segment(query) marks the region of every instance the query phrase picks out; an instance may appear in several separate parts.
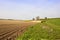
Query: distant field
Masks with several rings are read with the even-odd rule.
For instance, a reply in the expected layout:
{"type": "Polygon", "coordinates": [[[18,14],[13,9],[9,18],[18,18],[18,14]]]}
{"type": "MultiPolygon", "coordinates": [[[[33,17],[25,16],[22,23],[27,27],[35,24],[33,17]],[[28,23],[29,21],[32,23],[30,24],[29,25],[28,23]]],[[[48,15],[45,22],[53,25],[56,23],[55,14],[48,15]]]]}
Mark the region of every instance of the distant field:
{"type": "Polygon", "coordinates": [[[0,20],[0,24],[18,24],[22,22],[24,21],[16,20],[0,20]]]}
{"type": "Polygon", "coordinates": [[[35,25],[30,27],[27,29],[26,28],[26,32],[23,33],[25,34],[23,34],[16,39],[19,40],[60,40],[60,18],[56,19],[58,18],[54,19],[50,19],[43,23],[39,23],[35,25]]]}
{"type": "Polygon", "coordinates": [[[51,19],[46,22],[53,24],[57,26],[60,26],[60,18],[55,18],[57,19],[51,19]]]}

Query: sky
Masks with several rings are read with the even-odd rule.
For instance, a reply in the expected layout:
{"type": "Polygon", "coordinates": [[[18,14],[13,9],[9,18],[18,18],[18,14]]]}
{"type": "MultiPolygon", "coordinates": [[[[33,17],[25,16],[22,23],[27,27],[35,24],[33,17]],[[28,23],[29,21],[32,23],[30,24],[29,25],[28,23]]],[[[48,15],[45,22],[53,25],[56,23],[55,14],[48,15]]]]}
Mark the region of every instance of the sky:
{"type": "Polygon", "coordinates": [[[37,16],[40,16],[41,18],[48,17],[54,17],[52,18],[56,17],[60,17],[60,0],[0,0],[0,18],[14,19],[31,19],[37,16]]]}

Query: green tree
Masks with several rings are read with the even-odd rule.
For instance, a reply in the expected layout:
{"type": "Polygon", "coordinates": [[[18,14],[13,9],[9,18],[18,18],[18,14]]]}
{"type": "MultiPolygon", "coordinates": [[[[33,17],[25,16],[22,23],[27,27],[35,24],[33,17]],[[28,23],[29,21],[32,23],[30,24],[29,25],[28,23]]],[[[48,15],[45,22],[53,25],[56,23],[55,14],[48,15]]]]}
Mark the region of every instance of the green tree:
{"type": "Polygon", "coordinates": [[[47,17],[44,18],[47,19],[47,17]]]}

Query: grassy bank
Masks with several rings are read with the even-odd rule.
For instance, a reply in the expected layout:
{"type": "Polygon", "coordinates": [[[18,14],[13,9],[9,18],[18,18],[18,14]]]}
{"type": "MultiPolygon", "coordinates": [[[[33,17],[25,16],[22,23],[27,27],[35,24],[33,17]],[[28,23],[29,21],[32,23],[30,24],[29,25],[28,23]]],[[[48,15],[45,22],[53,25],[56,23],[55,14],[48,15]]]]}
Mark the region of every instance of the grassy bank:
{"type": "Polygon", "coordinates": [[[60,19],[49,19],[51,20],[47,20],[47,21],[43,23],[39,23],[35,25],[30,27],[27,29],[25,30],[27,31],[23,33],[25,34],[22,34],[19,38],[18,36],[17,40],[60,40],[60,19]]]}

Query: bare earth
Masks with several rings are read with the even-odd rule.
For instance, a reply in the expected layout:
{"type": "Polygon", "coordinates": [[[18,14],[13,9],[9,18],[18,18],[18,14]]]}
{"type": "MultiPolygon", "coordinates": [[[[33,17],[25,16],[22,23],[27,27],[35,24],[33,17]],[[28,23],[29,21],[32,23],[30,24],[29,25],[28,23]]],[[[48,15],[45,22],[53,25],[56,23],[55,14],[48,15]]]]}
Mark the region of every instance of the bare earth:
{"type": "Polygon", "coordinates": [[[29,26],[31,26],[37,23],[33,22],[27,22],[16,20],[0,20],[0,40],[13,40],[11,39],[15,40],[16,36],[17,37],[22,33],[24,33],[22,32],[26,30],[25,29],[29,26]]]}

